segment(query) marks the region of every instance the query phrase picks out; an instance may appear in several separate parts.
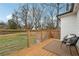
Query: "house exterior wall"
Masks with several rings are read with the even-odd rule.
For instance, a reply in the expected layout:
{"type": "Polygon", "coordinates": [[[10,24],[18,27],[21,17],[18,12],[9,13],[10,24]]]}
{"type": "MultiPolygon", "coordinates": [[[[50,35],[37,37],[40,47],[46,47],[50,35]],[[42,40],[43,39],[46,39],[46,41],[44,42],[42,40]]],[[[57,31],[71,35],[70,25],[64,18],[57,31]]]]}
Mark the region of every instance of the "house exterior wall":
{"type": "Polygon", "coordinates": [[[77,30],[76,32],[78,33],[76,33],[79,37],[79,11],[78,9],[77,15],[76,24],[77,24],[76,29],[77,27],[76,31],[77,30]]]}
{"type": "MultiPolygon", "coordinates": [[[[61,40],[63,40],[64,36],[71,33],[76,34],[78,37],[79,35],[79,9],[78,12],[74,14],[64,17],[61,18],[61,40]]],[[[79,42],[78,40],[77,46],[79,47],[79,42]]]]}
{"type": "Polygon", "coordinates": [[[77,16],[74,14],[75,15],[68,16],[61,18],[61,41],[64,37],[64,36],[70,33],[75,33],[76,34],[75,28],[76,30],[76,23],[75,25],[76,21],[75,21],[77,16]]]}
{"type": "MultiPolygon", "coordinates": [[[[77,26],[76,29],[76,33],[79,37],[79,11],[78,9],[77,16],[76,22],[77,26]]],[[[79,39],[77,45],[78,47],[79,49],[79,39]]]]}

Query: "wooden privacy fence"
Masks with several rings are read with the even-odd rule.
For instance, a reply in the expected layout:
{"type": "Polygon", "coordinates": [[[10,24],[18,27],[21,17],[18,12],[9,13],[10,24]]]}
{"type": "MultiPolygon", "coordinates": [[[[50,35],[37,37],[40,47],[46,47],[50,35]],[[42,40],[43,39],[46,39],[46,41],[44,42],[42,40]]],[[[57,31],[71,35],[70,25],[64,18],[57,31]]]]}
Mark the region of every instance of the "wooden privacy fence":
{"type": "Polygon", "coordinates": [[[32,46],[33,44],[37,44],[47,39],[49,39],[49,38],[59,39],[60,38],[60,30],[55,29],[55,30],[52,29],[52,30],[29,30],[27,31],[27,35],[28,35],[28,42],[27,43],[29,44],[29,46],[32,46]],[[29,42],[29,43],[28,42],[29,42]]]}

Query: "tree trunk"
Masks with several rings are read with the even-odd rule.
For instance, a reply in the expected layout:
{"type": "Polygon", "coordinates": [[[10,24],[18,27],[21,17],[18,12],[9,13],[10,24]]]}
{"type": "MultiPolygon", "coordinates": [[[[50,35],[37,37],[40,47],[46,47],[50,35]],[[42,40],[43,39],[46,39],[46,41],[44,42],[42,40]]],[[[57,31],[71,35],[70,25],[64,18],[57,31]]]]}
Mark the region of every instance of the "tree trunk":
{"type": "Polygon", "coordinates": [[[59,3],[57,3],[57,23],[56,28],[59,28],[59,17],[58,19],[59,11],[59,3]]]}

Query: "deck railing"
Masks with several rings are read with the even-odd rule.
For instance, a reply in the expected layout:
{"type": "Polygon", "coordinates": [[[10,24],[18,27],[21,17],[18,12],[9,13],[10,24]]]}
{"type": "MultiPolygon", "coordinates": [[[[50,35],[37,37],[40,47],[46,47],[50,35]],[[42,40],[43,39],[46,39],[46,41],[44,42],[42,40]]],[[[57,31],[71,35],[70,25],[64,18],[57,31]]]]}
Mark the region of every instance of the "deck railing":
{"type": "Polygon", "coordinates": [[[45,40],[52,38],[56,39],[60,39],[60,30],[54,29],[49,29],[51,30],[48,29],[46,30],[27,30],[28,40],[29,44],[28,42],[29,46],[35,45],[33,44],[37,44],[45,40]]]}

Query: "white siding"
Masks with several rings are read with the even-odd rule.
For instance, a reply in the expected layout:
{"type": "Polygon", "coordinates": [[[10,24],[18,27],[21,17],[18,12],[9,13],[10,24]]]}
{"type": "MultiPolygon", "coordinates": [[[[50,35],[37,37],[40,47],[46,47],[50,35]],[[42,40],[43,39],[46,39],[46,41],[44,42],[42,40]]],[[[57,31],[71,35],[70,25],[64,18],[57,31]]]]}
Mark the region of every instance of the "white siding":
{"type": "MultiPolygon", "coordinates": [[[[77,23],[76,29],[77,29],[76,33],[79,37],[79,9],[77,13],[77,18],[76,23],[77,21],[76,25],[77,23]]],[[[79,49],[79,40],[77,44],[77,45],[79,49]]]]}
{"type": "MultiPolygon", "coordinates": [[[[76,35],[79,36],[79,9],[77,13],[78,14],[75,14],[64,17],[61,18],[61,40],[62,40],[64,36],[70,33],[78,34],[76,35]]],[[[79,47],[79,42],[78,40],[77,46],[79,47]]]]}
{"type": "Polygon", "coordinates": [[[76,15],[70,15],[72,16],[68,16],[61,18],[61,40],[62,40],[64,36],[70,33],[76,33],[75,29],[76,31],[76,15]]]}
{"type": "Polygon", "coordinates": [[[76,22],[77,26],[76,25],[77,31],[76,30],[77,34],[78,36],[79,34],[79,11],[78,9],[77,16],[76,22]]]}

